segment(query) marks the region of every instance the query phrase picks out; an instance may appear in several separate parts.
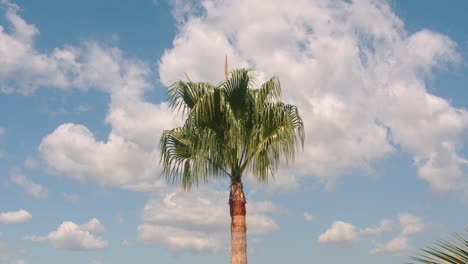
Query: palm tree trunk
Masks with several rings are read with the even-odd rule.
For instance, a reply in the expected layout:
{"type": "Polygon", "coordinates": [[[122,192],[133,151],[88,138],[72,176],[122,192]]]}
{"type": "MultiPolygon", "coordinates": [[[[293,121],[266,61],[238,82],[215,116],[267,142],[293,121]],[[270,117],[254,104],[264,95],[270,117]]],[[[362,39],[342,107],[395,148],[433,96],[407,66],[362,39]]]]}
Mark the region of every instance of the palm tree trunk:
{"type": "Polygon", "coordinates": [[[230,196],[229,200],[231,220],[231,264],[247,264],[246,243],[246,209],[245,204],[246,202],[243,190],[242,182],[240,181],[232,181],[231,184],[230,196]]]}

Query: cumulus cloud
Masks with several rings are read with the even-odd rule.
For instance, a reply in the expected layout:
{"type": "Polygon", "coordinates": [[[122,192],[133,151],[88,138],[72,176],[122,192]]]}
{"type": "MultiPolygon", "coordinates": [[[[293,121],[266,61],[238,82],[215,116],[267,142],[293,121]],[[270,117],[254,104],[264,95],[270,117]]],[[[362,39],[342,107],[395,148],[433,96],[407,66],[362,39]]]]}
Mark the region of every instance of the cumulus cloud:
{"type": "MultiPolygon", "coordinates": [[[[8,27],[0,27],[0,88],[0,92],[30,94],[42,87],[61,89],[76,89],[80,90],[97,89],[110,95],[111,100],[105,122],[113,128],[105,141],[97,140],[91,131],[83,125],[70,123],[64,124],[43,139],[39,147],[39,152],[46,163],[50,172],[79,180],[91,180],[103,185],[112,186],[141,191],[153,190],[163,185],[162,181],[156,180],[154,176],[159,174],[157,163],[159,158],[156,146],[162,130],[175,126],[175,121],[166,103],[156,104],[145,101],[144,93],[154,87],[155,79],[149,64],[139,60],[125,57],[122,51],[118,48],[89,41],[79,46],[66,45],[47,53],[37,50],[34,43],[40,31],[35,25],[26,22],[19,14],[19,7],[9,1],[1,1],[8,27]]],[[[76,109],[83,112],[88,108],[83,106],[76,109]]]]}
{"type": "MultiPolygon", "coordinates": [[[[426,30],[410,33],[406,31],[404,23],[395,15],[386,0],[350,1],[312,1],[301,0],[286,8],[279,2],[245,1],[230,1],[206,0],[199,3],[178,0],[172,2],[174,15],[178,22],[178,31],[171,48],[159,59],[159,79],[165,86],[181,78],[186,71],[194,80],[217,82],[222,79],[223,58],[227,53],[232,67],[255,67],[260,81],[273,74],[280,75],[286,101],[298,105],[304,118],[307,138],[305,150],[289,173],[278,173],[278,181],[293,184],[298,182],[291,176],[306,175],[318,176],[333,190],[338,176],[357,170],[371,172],[373,163],[401,150],[412,155],[418,176],[429,183],[430,189],[436,193],[467,189],[466,167],[467,161],[461,153],[468,121],[468,115],[465,109],[453,107],[448,100],[431,94],[426,90],[426,80],[431,77],[431,71],[461,61],[455,43],[445,35],[426,30]]],[[[91,180],[103,185],[141,191],[154,190],[164,184],[153,177],[160,172],[155,163],[159,158],[156,146],[161,131],[177,124],[166,104],[147,103],[144,93],[154,87],[155,79],[148,64],[142,61],[126,57],[119,48],[87,41],[79,46],[65,46],[46,53],[37,50],[33,42],[40,32],[37,27],[26,22],[18,13],[19,8],[8,1],[3,1],[8,27],[0,30],[1,57],[0,68],[0,91],[7,92],[31,93],[43,86],[61,89],[98,89],[109,94],[111,99],[105,122],[110,125],[111,131],[105,140],[98,140],[88,128],[80,124],[64,123],[43,139],[38,150],[52,172],[79,180],[91,180]]]]}
{"type": "Polygon", "coordinates": [[[400,224],[401,230],[401,234],[404,235],[408,235],[418,233],[423,231],[427,226],[423,219],[413,215],[409,213],[401,213],[398,215],[398,219],[400,224]]]}
{"type": "Polygon", "coordinates": [[[28,179],[23,175],[19,174],[15,174],[10,176],[10,180],[15,184],[25,191],[28,194],[36,198],[40,198],[43,199],[47,197],[48,195],[48,190],[46,189],[42,186],[33,182],[28,179]]]}
{"type": "Polygon", "coordinates": [[[319,236],[318,241],[321,243],[328,243],[343,246],[352,246],[356,241],[364,239],[372,238],[373,247],[370,251],[370,254],[378,254],[383,253],[398,254],[406,251],[410,249],[409,242],[409,236],[423,231],[428,225],[422,218],[413,215],[409,213],[399,213],[397,219],[399,223],[400,229],[395,238],[386,242],[377,242],[375,238],[384,233],[389,233],[393,231],[395,226],[395,221],[391,219],[382,219],[378,225],[362,228],[357,231],[357,229],[353,224],[341,221],[335,221],[329,229],[319,236]]]}
{"type": "MultiPolygon", "coordinates": [[[[142,215],[143,223],[138,226],[138,239],[146,243],[156,243],[163,244],[176,251],[187,250],[197,252],[219,252],[227,249],[229,238],[229,226],[230,222],[229,209],[227,202],[228,197],[227,193],[216,191],[204,188],[191,192],[174,192],[165,194],[157,199],[151,200],[145,205],[142,215]]],[[[249,201],[247,204],[247,225],[249,230],[248,237],[257,237],[274,231],[279,228],[274,220],[268,215],[281,209],[270,202],[263,202],[249,201]]]]}
{"type": "Polygon", "coordinates": [[[335,221],[329,229],[327,229],[324,233],[319,236],[318,241],[321,243],[329,243],[338,245],[343,246],[348,246],[353,244],[357,240],[358,236],[355,226],[349,223],[341,221],[335,221]]]}
{"type": "Polygon", "coordinates": [[[90,55],[94,69],[98,67],[96,75],[91,77],[86,73],[81,74],[79,80],[89,86],[97,85],[103,87],[110,93],[111,101],[105,122],[110,124],[112,129],[106,140],[102,141],[96,139],[92,132],[86,127],[80,124],[64,123],[44,138],[39,146],[39,152],[47,163],[52,172],[81,181],[90,180],[106,186],[112,186],[139,191],[150,191],[163,186],[164,182],[154,176],[160,173],[157,163],[159,159],[159,152],[156,146],[162,131],[175,126],[176,122],[167,104],[152,104],[144,100],[144,92],[151,87],[149,69],[145,63],[123,58],[119,52],[98,47],[90,55]]]}
{"type": "Polygon", "coordinates": [[[361,235],[368,236],[373,236],[381,234],[385,232],[388,232],[392,230],[394,223],[394,221],[389,219],[383,219],[382,221],[381,219],[379,226],[374,226],[365,228],[360,230],[359,234],[361,235]]]}
{"type": "Polygon", "coordinates": [[[25,239],[34,242],[47,242],[51,246],[57,249],[60,249],[74,251],[85,251],[102,249],[108,247],[108,241],[104,240],[100,237],[94,235],[93,232],[100,232],[104,231],[104,228],[97,219],[93,218],[87,223],[81,226],[71,221],[65,221],[55,230],[44,236],[26,236],[25,239]]]}
{"type": "Polygon", "coordinates": [[[3,224],[13,224],[29,222],[32,220],[32,214],[27,211],[22,209],[18,211],[4,212],[0,212],[0,223],[3,224]]]}
{"type": "Polygon", "coordinates": [[[304,119],[307,136],[305,150],[288,174],[317,176],[334,186],[336,177],[354,170],[370,172],[374,163],[398,151],[403,151],[412,155],[418,176],[429,183],[431,191],[442,192],[465,189],[467,184],[466,167],[467,162],[461,152],[468,123],[467,110],[452,106],[448,100],[429,93],[426,87],[426,80],[431,77],[431,70],[458,63],[461,57],[456,51],[457,44],[446,36],[426,29],[411,33],[406,30],[403,22],[395,15],[388,1],[378,0],[354,1],[311,1],[301,0],[285,8],[281,1],[228,1],[206,0],[196,4],[191,1],[173,1],[174,13],[179,22],[177,34],[170,49],[166,50],[159,62],[159,72],[161,83],[168,85],[188,73],[192,80],[200,80],[218,83],[222,78],[223,55],[228,54],[230,67],[255,67],[260,81],[271,75],[278,75],[281,79],[285,101],[298,105],[304,119]]]}
{"type": "Polygon", "coordinates": [[[91,220],[84,224],[80,226],[82,230],[88,231],[92,233],[101,233],[105,232],[105,227],[101,224],[99,220],[95,218],[92,218],[91,220]]]}
{"type": "Polygon", "coordinates": [[[397,253],[401,253],[409,250],[410,248],[408,242],[408,238],[404,236],[397,236],[397,237],[391,240],[386,243],[376,243],[369,253],[373,254],[386,253],[390,253],[394,254],[397,253]]]}
{"type": "MultiPolygon", "coordinates": [[[[383,243],[379,242],[374,242],[374,247],[370,250],[370,254],[380,254],[384,253],[395,254],[400,254],[406,252],[411,249],[409,242],[409,236],[418,233],[422,232],[428,225],[423,219],[412,214],[404,212],[398,214],[398,220],[400,227],[400,232],[395,238],[383,243]]],[[[361,232],[377,231],[375,230],[391,229],[393,225],[393,221],[387,220],[381,220],[380,228],[374,229],[365,229],[361,232]],[[390,221],[386,223],[384,221],[390,221]]]]}

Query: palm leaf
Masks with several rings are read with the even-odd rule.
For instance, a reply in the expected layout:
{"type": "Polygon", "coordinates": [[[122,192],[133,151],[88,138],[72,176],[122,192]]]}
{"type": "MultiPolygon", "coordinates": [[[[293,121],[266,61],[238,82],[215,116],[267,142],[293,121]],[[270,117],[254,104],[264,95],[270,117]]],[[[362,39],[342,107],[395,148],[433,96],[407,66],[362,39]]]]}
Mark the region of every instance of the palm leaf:
{"type": "Polygon", "coordinates": [[[238,69],[231,72],[228,79],[216,86],[211,84],[202,82],[182,81],[175,82],[169,89],[169,101],[172,108],[176,111],[180,111],[187,117],[183,127],[165,131],[160,139],[161,161],[163,168],[163,173],[169,181],[181,184],[184,189],[188,189],[194,184],[204,182],[213,177],[228,176],[233,180],[240,180],[244,172],[248,171],[261,182],[267,182],[269,175],[273,176],[281,159],[293,160],[295,153],[299,147],[303,147],[304,139],[304,125],[296,106],[282,103],[280,82],[277,77],[272,77],[258,88],[254,88],[255,82],[249,69],[238,69]]]}
{"type": "Polygon", "coordinates": [[[410,259],[420,263],[441,264],[468,264],[468,237],[457,234],[456,233],[453,237],[436,242],[431,246],[430,246],[420,250],[423,251],[410,259]]]}

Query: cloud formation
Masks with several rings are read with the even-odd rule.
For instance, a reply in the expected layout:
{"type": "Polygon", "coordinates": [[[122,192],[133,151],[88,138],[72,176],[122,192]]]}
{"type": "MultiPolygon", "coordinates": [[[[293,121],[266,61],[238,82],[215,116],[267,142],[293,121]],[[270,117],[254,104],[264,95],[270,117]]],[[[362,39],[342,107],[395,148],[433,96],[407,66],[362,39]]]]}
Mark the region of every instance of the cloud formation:
{"type": "Polygon", "coordinates": [[[45,161],[51,173],[82,181],[91,180],[103,185],[141,191],[151,191],[164,185],[162,181],[155,179],[155,175],[159,175],[159,169],[157,165],[159,154],[156,147],[162,130],[173,127],[176,123],[166,103],[154,104],[146,101],[144,97],[145,92],[153,88],[155,81],[150,64],[139,60],[125,57],[122,51],[115,47],[88,41],[79,46],[67,46],[54,48],[50,53],[38,51],[35,47],[35,42],[40,30],[34,25],[27,22],[18,14],[20,7],[6,0],[0,3],[3,8],[8,28],[0,27],[0,92],[11,93],[31,94],[41,87],[45,87],[66,90],[75,89],[83,91],[90,89],[95,89],[109,94],[111,100],[105,122],[113,128],[105,141],[98,140],[85,125],[70,123],[62,124],[43,139],[38,149],[41,156],[45,161]]]}
{"type": "Polygon", "coordinates": [[[33,196],[35,198],[43,199],[47,197],[48,195],[48,190],[42,186],[31,181],[21,174],[15,174],[10,176],[10,180],[16,185],[20,187],[22,189],[29,195],[33,196]]]}
{"type": "Polygon", "coordinates": [[[428,225],[423,219],[407,212],[398,213],[397,219],[399,224],[400,230],[394,238],[386,242],[378,242],[379,236],[385,233],[389,233],[393,231],[395,226],[395,221],[391,219],[382,219],[378,226],[371,226],[357,230],[357,229],[353,224],[342,221],[335,221],[330,228],[323,232],[318,238],[318,242],[332,244],[340,246],[351,246],[360,240],[372,238],[373,246],[370,251],[370,254],[379,254],[383,253],[398,254],[410,250],[409,240],[409,236],[423,231],[428,225]]]}
{"type": "MultiPolygon", "coordinates": [[[[426,90],[426,82],[434,68],[442,68],[461,61],[454,42],[446,36],[426,29],[411,33],[407,32],[404,24],[393,12],[386,0],[346,1],[299,1],[293,6],[285,8],[279,3],[268,3],[269,8],[261,1],[228,1],[206,0],[197,4],[190,1],[172,1],[173,12],[178,22],[178,31],[171,48],[166,51],[159,61],[159,75],[161,83],[167,86],[187,72],[193,80],[217,82],[222,79],[222,62],[224,54],[228,55],[232,67],[256,67],[259,81],[274,74],[280,76],[286,101],[298,105],[304,118],[307,136],[305,150],[289,174],[318,176],[333,190],[337,177],[355,170],[370,172],[374,163],[402,150],[412,156],[418,176],[429,183],[431,191],[443,193],[454,190],[463,190],[467,184],[466,167],[467,161],[460,152],[464,144],[463,136],[468,125],[468,115],[465,109],[453,107],[448,100],[431,94],[426,90]],[[232,13],[233,8],[239,11],[242,15],[232,13]],[[255,12],[255,16],[246,15],[255,12]]],[[[19,8],[8,1],[2,1],[9,27],[0,29],[0,45],[3,49],[0,76],[0,91],[29,94],[43,86],[61,89],[96,89],[109,93],[111,100],[105,122],[113,128],[105,141],[98,140],[88,128],[80,124],[65,123],[44,138],[39,147],[39,152],[51,170],[58,174],[78,180],[91,180],[103,185],[141,191],[155,190],[164,184],[151,177],[159,173],[156,163],[159,158],[156,146],[161,131],[177,125],[166,104],[151,104],[144,99],[144,93],[154,86],[155,79],[148,64],[142,61],[126,57],[120,49],[87,41],[80,46],[65,46],[44,54],[33,47],[40,30],[34,25],[28,23],[18,15],[19,8]],[[96,155],[109,157],[97,165],[96,155]],[[74,140],[84,145],[70,144],[74,140]]],[[[298,183],[295,179],[284,179],[286,183],[298,183]]]]}
{"type": "Polygon", "coordinates": [[[413,215],[409,213],[400,213],[398,216],[399,221],[401,229],[401,234],[404,235],[408,235],[418,233],[423,231],[427,226],[427,224],[420,218],[413,215]]]}
{"type": "Polygon", "coordinates": [[[29,222],[32,220],[32,214],[27,211],[22,209],[17,211],[4,212],[0,212],[0,224],[13,224],[29,222]]]}
{"type": "Polygon", "coordinates": [[[81,226],[69,221],[65,221],[55,230],[44,236],[26,236],[24,239],[35,242],[46,242],[54,248],[59,249],[73,251],[85,251],[102,249],[108,247],[108,241],[104,240],[100,237],[94,235],[95,232],[103,232],[104,228],[97,219],[93,218],[88,222],[81,226]]]}
{"type": "MultiPolygon", "coordinates": [[[[142,215],[143,223],[138,226],[138,239],[146,243],[157,243],[165,245],[175,251],[186,250],[197,252],[210,252],[215,253],[227,250],[229,238],[229,229],[230,219],[226,193],[204,188],[196,191],[190,192],[176,192],[168,193],[156,199],[150,200],[144,207],[142,215]]],[[[248,237],[257,237],[277,230],[279,227],[269,214],[276,212],[280,209],[270,202],[264,202],[248,201],[247,206],[248,213],[247,220],[247,225],[249,229],[248,237]]]]}
{"type": "Polygon", "coordinates": [[[448,100],[429,93],[426,88],[426,80],[431,77],[433,70],[457,63],[462,59],[456,50],[457,44],[446,36],[426,29],[411,33],[406,30],[403,22],[395,14],[386,0],[347,1],[312,1],[300,0],[289,6],[284,6],[281,1],[228,1],[206,0],[198,4],[188,1],[173,1],[174,12],[179,22],[178,33],[173,42],[173,47],[165,52],[159,63],[160,80],[165,85],[183,77],[183,73],[188,73],[192,80],[200,80],[218,83],[222,78],[223,55],[228,54],[230,67],[255,67],[259,81],[276,74],[280,77],[286,101],[298,105],[304,119],[307,134],[305,150],[291,170],[296,175],[307,175],[318,176],[333,187],[336,177],[354,170],[369,172],[375,162],[381,160],[398,151],[409,153],[413,158],[418,176],[429,183],[431,191],[441,193],[466,188],[467,182],[466,169],[467,160],[461,154],[468,122],[467,110],[453,107],[448,100]]]}
{"type": "Polygon", "coordinates": [[[353,244],[357,239],[358,235],[356,231],[356,227],[349,223],[341,221],[335,221],[329,229],[327,229],[324,233],[319,236],[318,241],[321,243],[330,243],[342,246],[348,246],[353,244]]]}
{"type": "Polygon", "coordinates": [[[410,247],[408,243],[408,237],[404,236],[397,236],[397,237],[385,243],[376,243],[372,249],[371,248],[370,254],[374,254],[387,253],[396,254],[407,251],[411,248],[410,247]]]}
{"type": "Polygon", "coordinates": [[[360,230],[359,234],[361,235],[368,236],[374,236],[387,232],[391,231],[394,225],[394,221],[389,219],[384,219],[382,220],[381,220],[378,226],[374,226],[365,228],[360,230]]]}

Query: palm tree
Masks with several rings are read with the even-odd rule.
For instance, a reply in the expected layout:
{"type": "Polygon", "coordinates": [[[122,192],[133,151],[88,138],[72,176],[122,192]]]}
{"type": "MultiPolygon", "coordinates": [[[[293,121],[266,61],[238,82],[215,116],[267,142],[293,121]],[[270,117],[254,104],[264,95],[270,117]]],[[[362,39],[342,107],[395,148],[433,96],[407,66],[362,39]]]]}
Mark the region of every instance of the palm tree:
{"type": "Polygon", "coordinates": [[[417,256],[411,258],[419,263],[432,264],[468,264],[468,236],[463,236],[458,234],[454,234],[452,238],[438,241],[433,246],[429,246],[425,249],[421,249],[422,253],[417,254],[417,256]]]}
{"type": "Polygon", "coordinates": [[[214,178],[225,177],[230,179],[230,188],[229,201],[231,220],[231,264],[247,264],[246,247],[246,199],[243,191],[242,176],[248,173],[260,182],[267,183],[269,176],[273,176],[282,157],[288,162],[294,159],[296,149],[304,144],[304,130],[303,123],[296,106],[281,102],[281,87],[277,77],[273,77],[259,87],[255,87],[255,82],[249,69],[238,69],[226,74],[226,80],[217,85],[204,82],[180,81],[173,84],[169,89],[169,101],[173,109],[181,112],[186,118],[184,126],[164,131],[160,140],[161,158],[163,173],[169,181],[180,184],[184,190],[189,190],[191,186],[214,178]]]}

